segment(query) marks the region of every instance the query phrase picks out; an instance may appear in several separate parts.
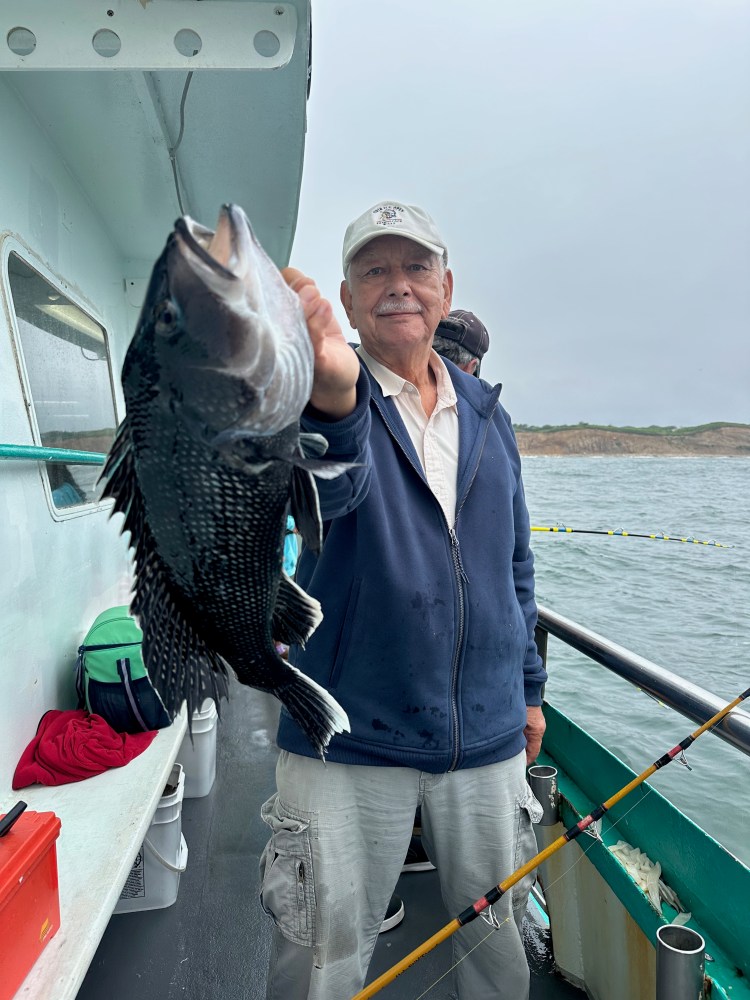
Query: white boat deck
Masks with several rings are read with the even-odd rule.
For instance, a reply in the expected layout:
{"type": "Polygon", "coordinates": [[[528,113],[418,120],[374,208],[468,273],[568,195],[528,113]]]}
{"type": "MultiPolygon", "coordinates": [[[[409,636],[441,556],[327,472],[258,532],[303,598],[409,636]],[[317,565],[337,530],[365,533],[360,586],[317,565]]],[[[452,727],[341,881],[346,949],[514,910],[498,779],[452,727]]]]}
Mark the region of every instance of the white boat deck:
{"type": "MultiPolygon", "coordinates": [[[[82,1000],[263,1000],[272,924],[260,908],[258,861],[269,834],[260,817],[260,805],[273,792],[277,752],[274,741],[279,708],[275,698],[233,683],[228,702],[222,702],[217,737],[217,777],[211,792],[203,798],[183,800],[181,829],[189,847],[188,867],[181,877],[177,901],[168,908],[115,915],[109,925],[77,998],[82,1000]]],[[[368,977],[373,980],[451,919],[442,905],[437,871],[403,874],[396,889],[405,902],[406,917],[399,926],[379,937],[368,977]]],[[[429,1000],[448,1000],[454,996],[450,974],[451,948],[449,942],[434,950],[383,991],[383,1000],[412,1000],[423,995],[429,1000]]],[[[531,1000],[580,1000],[584,995],[554,975],[545,926],[534,918],[535,905],[531,905],[524,938],[532,974],[531,1000]]]]}
{"type": "Polygon", "coordinates": [[[0,813],[19,800],[26,802],[29,810],[54,812],[61,819],[61,829],[57,844],[61,927],[47,945],[16,995],[18,1000],[68,1000],[75,998],[110,919],[113,910],[163,792],[186,730],[186,718],[183,712],[171,727],[160,731],[148,749],[125,766],[79,782],[53,787],[33,786],[14,793],[10,788],[10,775],[2,788],[0,813]]]}

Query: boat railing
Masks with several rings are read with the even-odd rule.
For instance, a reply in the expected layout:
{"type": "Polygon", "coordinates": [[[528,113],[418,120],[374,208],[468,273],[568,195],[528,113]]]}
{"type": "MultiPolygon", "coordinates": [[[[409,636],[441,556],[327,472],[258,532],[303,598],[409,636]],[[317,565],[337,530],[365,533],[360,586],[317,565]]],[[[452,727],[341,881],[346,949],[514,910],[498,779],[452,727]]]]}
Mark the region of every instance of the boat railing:
{"type": "Polygon", "coordinates": [[[106,457],[104,453],[91,452],[78,450],[39,446],[8,444],[0,444],[0,460],[14,460],[39,461],[51,463],[102,465],[106,457]]]}
{"type": "MultiPolygon", "coordinates": [[[[719,711],[726,702],[714,694],[546,607],[539,606],[536,636],[538,649],[546,667],[548,638],[551,635],[629,682],[649,695],[688,718],[700,724],[704,723],[719,711]]],[[[23,460],[102,465],[106,456],[99,453],[36,446],[0,444],[0,460],[23,460]]],[[[723,719],[712,731],[722,739],[750,756],[750,714],[736,710],[723,719]]]]}
{"type": "MultiPolygon", "coordinates": [[[[726,703],[728,699],[723,699],[670,671],[638,655],[546,607],[540,606],[536,637],[540,654],[546,666],[548,636],[553,636],[626,680],[649,695],[688,718],[700,724],[713,717],[726,703]]],[[[750,714],[735,709],[712,730],[718,737],[750,756],[750,714]]]]}

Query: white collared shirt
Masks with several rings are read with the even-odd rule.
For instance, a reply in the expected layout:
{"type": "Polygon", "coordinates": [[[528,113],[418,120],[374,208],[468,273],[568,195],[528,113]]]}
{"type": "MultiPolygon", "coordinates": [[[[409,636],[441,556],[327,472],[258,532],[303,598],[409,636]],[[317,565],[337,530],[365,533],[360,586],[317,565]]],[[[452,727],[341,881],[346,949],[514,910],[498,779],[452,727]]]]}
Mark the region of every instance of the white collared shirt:
{"type": "Polygon", "coordinates": [[[449,526],[453,526],[456,514],[459,431],[456,393],[446,367],[439,355],[432,350],[428,364],[436,379],[437,403],[430,417],[425,414],[418,388],[373,358],[359,344],[357,351],[380,386],[385,396],[391,396],[413,443],[429,485],[441,506],[449,526]]]}

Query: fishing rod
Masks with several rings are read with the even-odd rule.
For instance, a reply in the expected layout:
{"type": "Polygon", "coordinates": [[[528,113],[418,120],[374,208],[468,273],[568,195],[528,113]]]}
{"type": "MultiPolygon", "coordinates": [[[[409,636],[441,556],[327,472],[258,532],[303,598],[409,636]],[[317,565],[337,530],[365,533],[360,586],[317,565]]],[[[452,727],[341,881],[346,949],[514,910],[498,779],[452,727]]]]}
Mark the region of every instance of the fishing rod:
{"type": "Polygon", "coordinates": [[[720,543],[713,540],[702,540],[692,537],[671,536],[662,532],[658,533],[642,534],[630,532],[623,529],[610,530],[575,529],[560,524],[553,526],[531,526],[531,531],[537,531],[557,533],[578,533],[638,538],[680,542],[722,548],[734,548],[734,546],[720,543]]]}
{"type": "Polygon", "coordinates": [[[436,933],[354,996],[351,1000],[367,1000],[379,992],[399,975],[458,930],[479,916],[483,911],[496,902],[513,886],[566,844],[574,840],[615,805],[650,777],[653,773],[679,756],[702,734],[713,727],[750,695],[750,688],[748,688],[689,736],[653,763],[611,797],[566,831],[550,845],[475,902],[436,933]]]}

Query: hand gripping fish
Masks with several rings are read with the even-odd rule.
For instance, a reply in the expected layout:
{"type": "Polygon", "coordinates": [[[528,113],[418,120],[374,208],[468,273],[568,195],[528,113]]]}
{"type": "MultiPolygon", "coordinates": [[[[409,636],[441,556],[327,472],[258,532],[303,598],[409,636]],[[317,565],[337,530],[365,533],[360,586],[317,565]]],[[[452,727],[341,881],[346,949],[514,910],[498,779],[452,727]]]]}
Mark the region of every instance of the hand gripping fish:
{"type": "Polygon", "coordinates": [[[125,358],[121,377],[127,410],[103,469],[104,494],[114,498],[134,550],[135,580],[132,610],[143,630],[143,657],[153,684],[172,719],[186,700],[189,718],[205,697],[226,697],[229,666],[242,683],[272,693],[282,701],[321,758],[333,734],[350,730],[346,714],[330,694],[276,654],[274,641],[304,644],[322,619],[320,605],[282,572],[283,545],[288,507],[307,547],[320,550],[322,528],[314,475],[332,479],[350,466],[322,461],[327,444],[321,436],[300,434],[299,417],[312,392],[313,352],[300,302],[259,244],[242,209],[224,205],[215,234],[186,217],[178,220],[154,269],[136,331],[125,358]]]}

